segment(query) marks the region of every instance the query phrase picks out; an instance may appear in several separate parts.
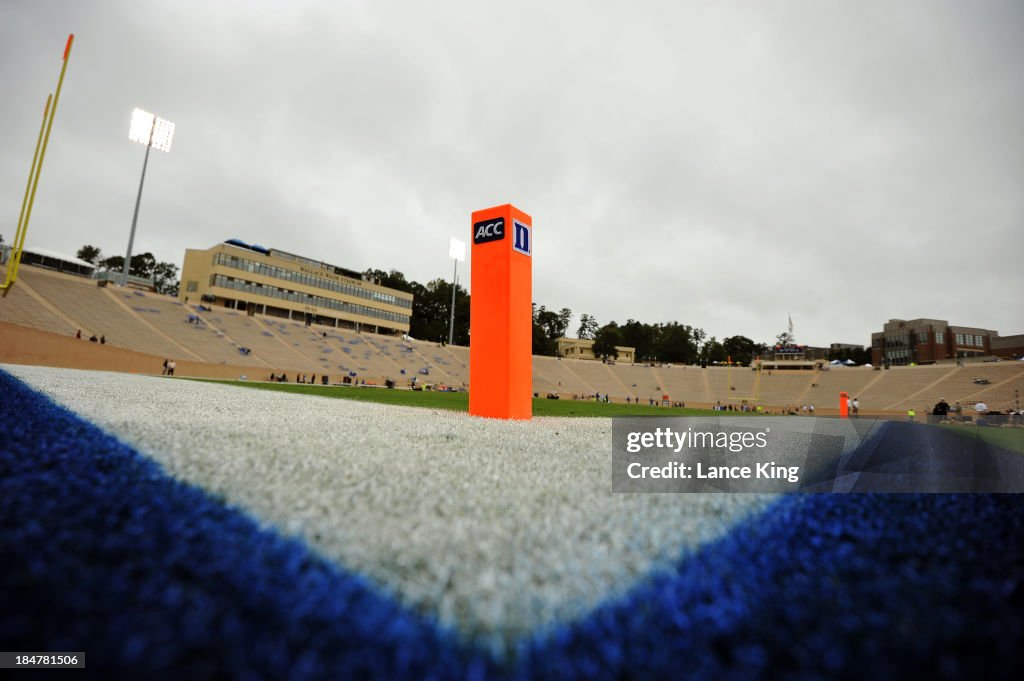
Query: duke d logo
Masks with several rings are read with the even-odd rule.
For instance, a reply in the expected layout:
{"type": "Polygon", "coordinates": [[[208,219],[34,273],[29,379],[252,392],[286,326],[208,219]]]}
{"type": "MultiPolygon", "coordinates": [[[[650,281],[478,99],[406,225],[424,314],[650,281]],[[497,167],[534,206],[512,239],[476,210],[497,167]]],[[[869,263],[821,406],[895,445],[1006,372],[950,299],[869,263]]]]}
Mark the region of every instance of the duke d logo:
{"type": "Polygon", "coordinates": [[[531,227],[517,220],[513,219],[514,233],[513,250],[531,257],[531,227]]]}

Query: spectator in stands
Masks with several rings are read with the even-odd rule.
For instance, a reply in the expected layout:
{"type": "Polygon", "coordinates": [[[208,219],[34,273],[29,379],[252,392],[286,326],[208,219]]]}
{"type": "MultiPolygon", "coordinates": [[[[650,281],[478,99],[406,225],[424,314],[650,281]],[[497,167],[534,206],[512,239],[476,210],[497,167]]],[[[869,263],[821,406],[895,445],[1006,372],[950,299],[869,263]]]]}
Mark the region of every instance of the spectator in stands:
{"type": "Polygon", "coordinates": [[[275,373],[271,373],[270,376],[269,380],[272,382],[273,382],[277,380],[275,373]]]}
{"type": "Polygon", "coordinates": [[[163,363],[163,368],[162,375],[167,375],[168,370],[169,360],[165,359],[163,363]]]}
{"type": "Polygon", "coordinates": [[[957,400],[952,407],[952,411],[954,415],[954,420],[959,421],[961,420],[961,416],[963,409],[961,403],[957,400]]]}
{"type": "Polygon", "coordinates": [[[82,337],[82,333],[80,329],[78,331],[77,329],[76,337],[77,339],[81,339],[82,337]]]}
{"type": "Polygon", "coordinates": [[[176,366],[176,362],[172,359],[168,361],[167,372],[167,376],[173,376],[176,366]]]}
{"type": "Polygon", "coordinates": [[[814,416],[815,408],[814,404],[813,403],[809,405],[809,412],[811,416],[814,416]]]}
{"type": "Polygon", "coordinates": [[[945,418],[948,413],[950,409],[950,405],[946,402],[944,398],[940,398],[940,400],[934,407],[932,413],[933,415],[945,418]]]}
{"type": "Polygon", "coordinates": [[[90,338],[90,342],[98,342],[99,339],[98,338],[94,333],[90,338]]]}
{"type": "Polygon", "coordinates": [[[852,413],[855,417],[859,417],[859,400],[855,396],[852,403],[852,413]]]}
{"type": "Polygon", "coordinates": [[[977,415],[976,419],[976,423],[980,424],[984,424],[984,418],[987,414],[989,410],[987,404],[983,401],[979,401],[974,405],[974,409],[977,415]]]}
{"type": "Polygon", "coordinates": [[[106,342],[105,335],[101,335],[100,340],[101,341],[99,341],[101,345],[105,345],[106,342]]]}

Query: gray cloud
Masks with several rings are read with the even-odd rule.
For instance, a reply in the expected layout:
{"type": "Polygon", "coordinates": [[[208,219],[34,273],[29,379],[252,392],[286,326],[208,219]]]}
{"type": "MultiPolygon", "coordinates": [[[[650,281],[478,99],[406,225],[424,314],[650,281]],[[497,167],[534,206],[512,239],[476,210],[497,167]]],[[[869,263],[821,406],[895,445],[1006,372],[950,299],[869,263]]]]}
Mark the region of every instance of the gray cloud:
{"type": "Polygon", "coordinates": [[[373,3],[15,2],[0,5],[0,80],[11,95],[0,100],[0,205],[6,206],[0,233],[12,235],[43,102],[55,83],[65,34],[77,35],[40,188],[28,242],[70,252],[89,241],[117,254],[124,250],[144,150],[125,135],[132,107],[144,107],[177,122],[174,150],[151,158],[135,246],[168,260],[233,236],[356,268],[393,267],[420,281],[450,276],[447,237],[467,234],[471,210],[511,201],[535,216],[535,300],[610,320],[683,321],[721,337],[742,333],[765,342],[784,329],[790,311],[803,343],[862,342],[889,317],[935,316],[1015,334],[1024,330],[1022,247],[1024,82],[1019,69],[1024,10],[1015,2],[787,3],[373,3]]]}

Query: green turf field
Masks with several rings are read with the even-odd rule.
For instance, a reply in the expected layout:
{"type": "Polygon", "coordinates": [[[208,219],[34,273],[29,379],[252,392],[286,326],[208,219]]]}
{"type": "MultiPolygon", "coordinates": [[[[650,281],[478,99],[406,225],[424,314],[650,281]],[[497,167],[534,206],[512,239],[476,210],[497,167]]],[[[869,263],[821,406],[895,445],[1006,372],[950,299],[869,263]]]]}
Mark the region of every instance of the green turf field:
{"type": "MultiPolygon", "coordinates": [[[[198,379],[187,379],[297,394],[305,394],[427,408],[468,411],[468,393],[455,393],[343,386],[323,386],[299,384],[198,379]]],[[[533,416],[617,417],[624,416],[645,416],[752,415],[739,412],[724,413],[705,409],[676,408],[566,400],[554,400],[535,398],[533,402],[533,416]]]]}
{"type": "Polygon", "coordinates": [[[984,427],[940,424],[941,427],[966,438],[977,438],[991,445],[1015,451],[1024,452],[1024,429],[1018,428],[984,427]]]}

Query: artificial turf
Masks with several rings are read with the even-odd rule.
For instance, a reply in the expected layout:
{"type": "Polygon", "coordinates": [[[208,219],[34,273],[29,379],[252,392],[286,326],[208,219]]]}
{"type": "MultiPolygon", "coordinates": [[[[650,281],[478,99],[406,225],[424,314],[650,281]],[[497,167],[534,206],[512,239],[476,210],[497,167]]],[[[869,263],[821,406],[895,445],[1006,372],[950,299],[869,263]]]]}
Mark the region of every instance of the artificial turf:
{"type": "Polygon", "coordinates": [[[869,494],[790,496],[648,578],[578,620],[541,628],[521,642],[515,659],[500,661],[395,603],[366,580],[316,556],[304,546],[202,490],[169,477],[150,460],[0,370],[0,650],[86,651],[87,669],[75,677],[114,679],[332,679],[336,678],[609,679],[910,679],[1016,678],[1024,665],[1024,518],[1021,495],[869,494]]]}

